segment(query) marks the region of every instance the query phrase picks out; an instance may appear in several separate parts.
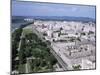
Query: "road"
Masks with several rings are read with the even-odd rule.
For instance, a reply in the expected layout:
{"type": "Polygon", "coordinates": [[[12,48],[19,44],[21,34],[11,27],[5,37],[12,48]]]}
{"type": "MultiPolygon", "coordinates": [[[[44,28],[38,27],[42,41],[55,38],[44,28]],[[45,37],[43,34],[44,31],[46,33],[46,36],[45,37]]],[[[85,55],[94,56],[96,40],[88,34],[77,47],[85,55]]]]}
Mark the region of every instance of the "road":
{"type": "Polygon", "coordinates": [[[28,63],[25,64],[25,69],[26,73],[29,73],[28,63]]]}
{"type": "Polygon", "coordinates": [[[20,50],[22,39],[24,37],[23,32],[23,30],[20,37],[20,40],[19,45],[17,50],[20,51],[20,50]]]}

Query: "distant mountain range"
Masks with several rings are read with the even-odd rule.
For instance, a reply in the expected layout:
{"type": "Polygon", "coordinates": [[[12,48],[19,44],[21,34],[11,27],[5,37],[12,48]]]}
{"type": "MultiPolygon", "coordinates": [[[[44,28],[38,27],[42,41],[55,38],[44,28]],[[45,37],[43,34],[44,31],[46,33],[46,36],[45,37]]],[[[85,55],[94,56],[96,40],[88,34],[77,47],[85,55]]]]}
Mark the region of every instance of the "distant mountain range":
{"type": "Polygon", "coordinates": [[[88,22],[92,22],[90,21],[95,22],[95,19],[86,17],[76,17],[62,16],[12,16],[12,22],[21,21],[23,21],[25,19],[29,19],[42,20],[51,20],[55,21],[53,20],[57,21],[55,20],[60,21],[75,21],[88,22]]]}

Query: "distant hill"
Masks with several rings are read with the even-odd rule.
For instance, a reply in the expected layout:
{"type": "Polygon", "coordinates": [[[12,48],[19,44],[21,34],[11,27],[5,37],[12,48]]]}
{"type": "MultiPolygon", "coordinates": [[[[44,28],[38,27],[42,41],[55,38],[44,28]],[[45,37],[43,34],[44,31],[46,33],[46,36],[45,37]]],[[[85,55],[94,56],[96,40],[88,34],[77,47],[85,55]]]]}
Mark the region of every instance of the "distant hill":
{"type": "Polygon", "coordinates": [[[14,22],[15,21],[19,21],[23,20],[27,18],[38,20],[51,20],[55,21],[53,20],[62,21],[75,21],[88,22],[92,22],[90,21],[95,22],[95,19],[90,18],[86,17],[76,17],[62,16],[12,16],[12,21],[14,22]]]}

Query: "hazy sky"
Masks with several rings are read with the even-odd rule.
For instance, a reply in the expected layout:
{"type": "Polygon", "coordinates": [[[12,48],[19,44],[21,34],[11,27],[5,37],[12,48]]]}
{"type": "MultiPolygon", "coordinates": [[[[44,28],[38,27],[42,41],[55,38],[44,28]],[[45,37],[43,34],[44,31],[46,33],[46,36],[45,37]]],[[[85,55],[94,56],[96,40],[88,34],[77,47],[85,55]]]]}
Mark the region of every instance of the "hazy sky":
{"type": "Polygon", "coordinates": [[[44,3],[30,2],[19,2],[13,1],[12,4],[12,15],[15,16],[67,16],[82,17],[86,17],[95,18],[95,6],[88,6],[74,5],[62,4],[58,4],[44,3]]]}

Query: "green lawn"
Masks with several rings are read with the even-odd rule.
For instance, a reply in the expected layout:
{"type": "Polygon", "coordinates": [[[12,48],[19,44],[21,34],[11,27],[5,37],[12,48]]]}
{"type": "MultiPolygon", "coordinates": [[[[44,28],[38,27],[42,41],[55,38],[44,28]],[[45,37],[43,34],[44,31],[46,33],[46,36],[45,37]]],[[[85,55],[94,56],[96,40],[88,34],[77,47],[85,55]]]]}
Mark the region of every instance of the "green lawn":
{"type": "Polygon", "coordinates": [[[19,64],[19,68],[18,69],[20,73],[25,73],[25,64],[19,64]]]}
{"type": "Polygon", "coordinates": [[[27,27],[23,28],[23,33],[26,34],[33,33],[32,29],[33,31],[32,26],[33,25],[28,25],[30,26],[25,26],[27,27]]]}

